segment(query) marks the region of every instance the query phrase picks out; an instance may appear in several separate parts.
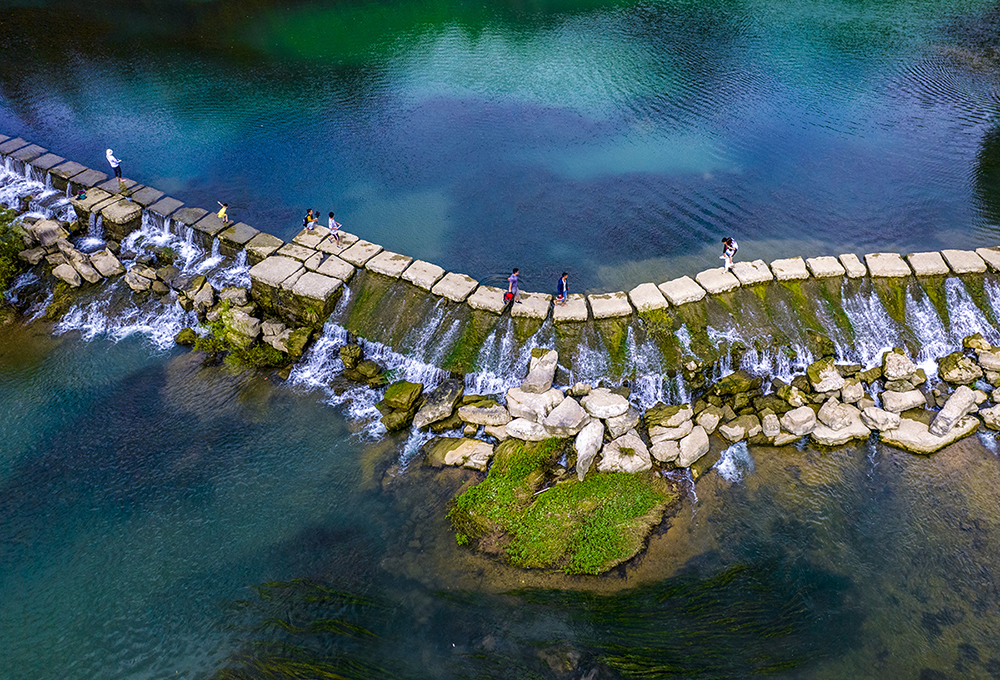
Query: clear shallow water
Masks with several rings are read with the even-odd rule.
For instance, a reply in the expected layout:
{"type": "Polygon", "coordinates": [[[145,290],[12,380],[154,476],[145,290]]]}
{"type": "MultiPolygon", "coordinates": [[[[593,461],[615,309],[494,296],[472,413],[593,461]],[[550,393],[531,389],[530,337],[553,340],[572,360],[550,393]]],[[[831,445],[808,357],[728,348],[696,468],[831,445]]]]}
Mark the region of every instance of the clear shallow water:
{"type": "MultiPolygon", "coordinates": [[[[472,474],[461,470],[431,471],[414,464],[400,474],[403,439],[372,440],[317,393],[276,387],[262,376],[236,376],[180,350],[161,352],[140,337],[82,342],[71,333],[52,338],[45,327],[0,328],[0,406],[6,414],[0,461],[0,636],[5,650],[0,678],[107,678],[207,677],[249,637],[285,637],[232,627],[274,616],[302,625],[308,609],[294,592],[266,606],[239,607],[238,600],[257,602],[253,585],[305,577],[371,600],[371,608],[311,608],[311,616],[342,616],[369,627],[378,635],[352,652],[401,677],[584,677],[628,677],[614,661],[671,663],[703,678],[744,676],[748,669],[769,669],[784,678],[995,677],[1000,670],[998,598],[991,567],[1000,558],[997,443],[992,433],[969,439],[928,459],[866,444],[823,453],[806,449],[733,448],[703,477],[638,562],[602,579],[573,579],[508,569],[458,548],[448,530],[445,503],[472,474]],[[573,658],[576,671],[561,672],[545,660],[573,658]]],[[[346,649],[331,635],[307,640],[314,650],[346,649]]]]}
{"type": "Polygon", "coordinates": [[[298,228],[304,208],[334,209],[347,228],[388,247],[497,283],[512,266],[521,266],[526,288],[548,290],[564,268],[576,289],[614,288],[691,273],[716,264],[719,237],[734,234],[746,259],[893,249],[907,251],[996,244],[1000,199],[996,187],[997,64],[990,57],[998,19],[992,3],[777,2],[554,2],[481,6],[420,0],[411,2],[258,4],[250,12],[239,2],[101,3],[2,3],[0,55],[8,65],[0,75],[0,130],[26,137],[101,170],[108,145],[125,161],[126,173],[198,206],[228,199],[234,216],[287,239],[298,228]]]}

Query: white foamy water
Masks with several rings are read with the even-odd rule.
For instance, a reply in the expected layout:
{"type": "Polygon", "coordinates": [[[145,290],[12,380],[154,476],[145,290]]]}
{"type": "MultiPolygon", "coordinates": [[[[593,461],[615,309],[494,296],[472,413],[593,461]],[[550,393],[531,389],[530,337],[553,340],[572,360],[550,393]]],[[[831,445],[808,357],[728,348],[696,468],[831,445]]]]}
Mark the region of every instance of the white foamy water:
{"type": "Polygon", "coordinates": [[[902,344],[901,332],[896,322],[890,318],[874,289],[867,292],[843,298],[843,306],[854,331],[853,351],[846,352],[848,360],[870,367],[878,363],[884,352],[902,344]]]}
{"type": "Polygon", "coordinates": [[[59,335],[72,331],[78,331],[83,339],[89,341],[99,337],[105,337],[115,343],[136,334],[144,335],[155,348],[166,351],[174,346],[174,338],[181,329],[187,327],[197,327],[198,322],[196,314],[185,311],[174,302],[163,302],[152,298],[140,306],[133,305],[111,311],[111,303],[113,292],[109,290],[99,298],[80,305],[73,306],[54,327],[53,332],[59,335]]]}
{"type": "Polygon", "coordinates": [[[742,441],[732,445],[726,449],[713,467],[721,477],[731,484],[739,482],[754,471],[754,464],[753,459],[748,449],[746,442],[742,441]]]}

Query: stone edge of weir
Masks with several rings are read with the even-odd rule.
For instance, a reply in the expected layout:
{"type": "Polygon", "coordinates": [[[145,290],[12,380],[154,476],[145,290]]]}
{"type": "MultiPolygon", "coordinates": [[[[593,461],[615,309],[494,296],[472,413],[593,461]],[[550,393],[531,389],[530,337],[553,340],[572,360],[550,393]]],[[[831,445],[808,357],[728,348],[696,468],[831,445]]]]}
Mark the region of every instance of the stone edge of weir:
{"type": "Polygon", "coordinates": [[[566,305],[554,306],[551,294],[522,292],[523,305],[504,304],[503,289],[484,285],[465,274],[446,271],[437,265],[392,252],[347,232],[341,232],[342,248],[338,246],[325,227],[301,232],[288,243],[242,222],[224,224],[212,211],[190,206],[155,189],[125,178],[123,195],[118,182],[104,173],[66,159],[24,139],[0,134],[0,158],[11,159],[14,169],[44,181],[46,174],[55,189],[75,194],[82,187],[91,192],[86,201],[71,201],[80,219],[88,219],[91,212],[101,215],[107,235],[119,241],[141,226],[143,210],[189,228],[199,245],[208,250],[217,239],[220,253],[231,258],[244,249],[251,266],[251,295],[267,310],[283,318],[301,319],[302,311],[289,294],[311,300],[309,322],[317,323],[330,314],[341,289],[359,269],[408,283],[432,295],[498,316],[510,307],[510,316],[543,321],[551,315],[555,324],[619,318],[702,301],[705,297],[766,283],[837,277],[895,278],[977,274],[1000,269],[1000,247],[980,247],[974,251],[953,249],[903,255],[895,253],[846,254],[808,258],[801,257],[737,262],[729,273],[718,267],[659,283],[642,283],[628,291],[571,295],[566,305]]]}

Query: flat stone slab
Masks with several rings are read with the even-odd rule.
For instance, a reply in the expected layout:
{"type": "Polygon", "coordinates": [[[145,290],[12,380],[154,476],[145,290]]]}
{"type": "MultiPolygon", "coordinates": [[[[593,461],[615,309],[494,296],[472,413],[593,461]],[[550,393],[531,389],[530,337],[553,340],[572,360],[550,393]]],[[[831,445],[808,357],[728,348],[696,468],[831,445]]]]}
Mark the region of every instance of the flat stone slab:
{"type": "Polygon", "coordinates": [[[245,246],[248,254],[260,260],[267,258],[279,249],[284,243],[282,240],[268,233],[260,232],[248,241],[245,246]]]}
{"type": "Polygon", "coordinates": [[[992,270],[996,271],[1000,270],[1000,247],[991,247],[987,248],[979,248],[975,251],[987,264],[992,270]]]}
{"type": "Polygon", "coordinates": [[[87,170],[87,167],[73,161],[67,161],[49,169],[51,174],[62,179],[67,180],[87,170]]]}
{"type": "Polygon", "coordinates": [[[373,272],[394,278],[399,278],[413,260],[412,257],[388,251],[382,251],[366,263],[366,268],[373,272]]]}
{"type": "Polygon", "coordinates": [[[898,277],[907,277],[912,273],[910,268],[899,254],[895,253],[875,253],[865,255],[865,261],[872,277],[881,277],[885,278],[898,277]]]}
{"type": "Polygon", "coordinates": [[[831,256],[820,256],[822,257],[806,258],[806,264],[813,276],[817,278],[827,278],[841,276],[845,276],[845,269],[841,262],[835,257],[831,256]]]}
{"type": "Polygon", "coordinates": [[[659,288],[661,292],[672,305],[677,306],[698,301],[704,298],[707,292],[704,289],[688,276],[685,276],[660,284],[659,288]]]}
{"type": "Polygon", "coordinates": [[[339,257],[344,260],[359,267],[363,266],[369,260],[383,250],[382,246],[363,240],[359,240],[348,248],[344,249],[339,253],[339,257]]]}
{"type": "Polygon", "coordinates": [[[312,230],[302,229],[292,240],[293,243],[312,249],[317,249],[322,242],[330,233],[329,229],[322,227],[317,227],[312,230]]]}
{"type": "Polygon", "coordinates": [[[804,260],[800,257],[775,260],[771,264],[771,268],[777,281],[798,280],[809,278],[809,273],[804,260]]]}
{"type": "Polygon", "coordinates": [[[744,286],[754,285],[771,281],[774,277],[771,271],[763,260],[757,260],[752,262],[747,262],[743,261],[735,263],[732,268],[732,272],[740,282],[744,286]]]}
{"type": "Polygon", "coordinates": [[[355,271],[355,267],[339,258],[335,255],[329,255],[325,261],[318,268],[316,272],[339,279],[346,282],[349,281],[355,271]]]}
{"type": "Polygon", "coordinates": [[[339,232],[340,240],[340,244],[338,247],[337,240],[331,235],[326,236],[322,242],[317,247],[317,249],[330,254],[338,254],[344,249],[352,245],[360,240],[357,236],[340,230],[339,232]]]}
{"type": "Polygon", "coordinates": [[[631,290],[628,294],[633,306],[640,312],[643,312],[666,308],[669,304],[654,283],[643,283],[631,290]]]}
{"type": "Polygon", "coordinates": [[[520,296],[522,301],[520,304],[514,303],[511,306],[511,317],[528,318],[543,320],[548,317],[549,309],[551,304],[552,296],[548,294],[536,293],[530,293],[521,291],[520,296]]]}
{"type": "Polygon", "coordinates": [[[43,155],[48,151],[44,148],[35,144],[31,144],[17,150],[10,154],[11,157],[23,162],[27,163],[43,155]]]}
{"type": "Polygon", "coordinates": [[[250,240],[260,233],[256,228],[241,222],[239,222],[228,227],[219,234],[220,242],[226,243],[238,249],[242,249],[250,240]]]}
{"type": "Polygon", "coordinates": [[[21,148],[29,145],[29,142],[19,137],[17,137],[0,144],[0,154],[6,156],[21,148]]]}
{"type": "Polygon", "coordinates": [[[172,217],[177,210],[181,209],[184,204],[177,199],[170,197],[165,197],[148,206],[148,210],[164,217],[172,217]]]}
{"type": "Polygon", "coordinates": [[[10,137],[2,134],[0,134],[0,143],[6,142],[6,141],[10,139],[10,137]]]}
{"type": "Polygon", "coordinates": [[[595,319],[612,318],[632,315],[632,307],[625,292],[618,292],[591,295],[587,296],[595,319]]]}
{"type": "Polygon", "coordinates": [[[841,254],[838,259],[843,266],[848,278],[864,278],[868,273],[867,269],[858,256],[854,254],[850,253],[848,254],[841,254]]]}
{"type": "Polygon", "coordinates": [[[190,226],[194,226],[197,222],[207,215],[208,211],[202,208],[187,207],[176,210],[170,217],[175,221],[190,226]]]}
{"type": "Polygon", "coordinates": [[[964,416],[957,421],[946,435],[939,437],[930,433],[927,424],[907,418],[901,418],[899,428],[880,433],[883,443],[902,449],[911,453],[927,455],[931,454],[958,440],[970,435],[978,429],[979,420],[972,416],[964,416]]]}
{"type": "Polygon", "coordinates": [[[467,275],[455,273],[447,273],[442,279],[435,284],[431,291],[432,293],[446,298],[455,302],[463,302],[472,292],[478,286],[478,282],[467,275]]]}
{"type": "Polygon", "coordinates": [[[61,163],[65,162],[65,158],[52,153],[47,153],[31,161],[30,165],[40,170],[48,170],[61,163]]]}
{"type": "Polygon", "coordinates": [[[125,200],[118,200],[118,201],[104,208],[101,212],[104,221],[116,224],[126,224],[131,221],[141,217],[141,210],[140,206],[125,200]]]}
{"type": "Polygon", "coordinates": [[[267,258],[252,267],[250,273],[251,278],[259,281],[269,286],[276,288],[295,274],[303,269],[301,262],[290,258],[275,255],[267,258]]]}
{"type": "Polygon", "coordinates": [[[319,301],[325,304],[343,283],[341,280],[323,275],[317,272],[307,272],[299,277],[292,289],[293,294],[310,299],[319,301]]]}
{"type": "Polygon", "coordinates": [[[474,309],[486,311],[496,314],[501,314],[506,306],[503,298],[506,291],[500,288],[488,286],[480,286],[467,298],[466,303],[474,309]]]}
{"type": "Polygon", "coordinates": [[[301,246],[294,243],[286,243],[277,250],[277,255],[287,257],[304,262],[317,253],[318,251],[301,246]]]}
{"type": "Polygon", "coordinates": [[[589,315],[587,303],[585,296],[581,294],[571,294],[567,297],[565,305],[559,304],[553,304],[553,319],[555,323],[574,322],[583,322],[587,321],[589,315]]]}
{"type": "Polygon", "coordinates": [[[713,269],[702,271],[696,275],[697,283],[706,291],[711,294],[718,294],[730,291],[740,287],[740,282],[733,273],[725,271],[723,268],[713,268],[713,269]]]}
{"type": "Polygon", "coordinates": [[[108,174],[92,169],[87,169],[73,176],[71,180],[74,185],[81,185],[90,188],[106,181],[108,178],[108,174]]]}
{"type": "Polygon", "coordinates": [[[164,192],[149,186],[145,186],[133,192],[131,196],[132,200],[147,208],[159,201],[165,196],[164,192]]]}
{"type": "Polygon", "coordinates": [[[443,277],[445,273],[444,269],[435,264],[419,260],[416,260],[402,273],[401,278],[425,290],[430,291],[437,282],[443,277]]]}
{"type": "Polygon", "coordinates": [[[112,178],[99,184],[95,187],[114,194],[120,193],[123,184],[127,192],[133,188],[137,189],[143,188],[134,180],[124,178],[120,181],[116,178],[112,178]]]}
{"type": "Polygon", "coordinates": [[[941,252],[941,254],[947,262],[951,269],[957,274],[984,273],[988,267],[985,262],[975,251],[947,249],[941,252]]]}
{"type": "Polygon", "coordinates": [[[912,253],[906,256],[906,259],[916,276],[925,276],[944,275],[949,273],[948,267],[940,253],[936,252],[924,252],[920,253],[912,253]]]}
{"type": "Polygon", "coordinates": [[[94,188],[87,192],[87,198],[83,200],[79,200],[74,197],[69,200],[78,213],[88,213],[94,210],[95,206],[112,198],[112,194],[98,188],[94,188]]]}
{"type": "Polygon", "coordinates": [[[209,213],[204,216],[196,223],[192,225],[194,229],[208,235],[210,238],[214,238],[228,227],[228,224],[223,222],[215,213],[209,213]]]}

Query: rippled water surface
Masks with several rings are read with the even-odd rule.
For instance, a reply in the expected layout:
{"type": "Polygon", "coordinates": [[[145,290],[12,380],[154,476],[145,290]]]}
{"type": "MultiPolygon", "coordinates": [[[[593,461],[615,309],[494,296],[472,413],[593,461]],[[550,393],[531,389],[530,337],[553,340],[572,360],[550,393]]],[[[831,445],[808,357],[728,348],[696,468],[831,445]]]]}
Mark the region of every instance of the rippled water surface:
{"type": "Polygon", "coordinates": [[[548,290],[564,268],[576,289],[613,288],[687,274],[715,265],[720,236],[736,236],[744,258],[993,245],[998,239],[997,26],[995,2],[841,2],[833,0],[730,2],[556,0],[478,4],[442,1],[248,3],[223,2],[0,2],[0,131],[24,136],[71,158],[107,171],[103,150],[114,147],[127,174],[204,208],[226,199],[234,216],[287,239],[299,227],[304,209],[335,210],[347,229],[394,249],[495,283],[517,265],[528,289],[548,290]]]}

